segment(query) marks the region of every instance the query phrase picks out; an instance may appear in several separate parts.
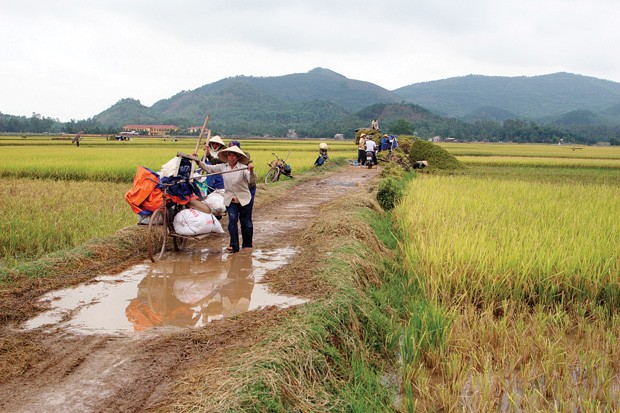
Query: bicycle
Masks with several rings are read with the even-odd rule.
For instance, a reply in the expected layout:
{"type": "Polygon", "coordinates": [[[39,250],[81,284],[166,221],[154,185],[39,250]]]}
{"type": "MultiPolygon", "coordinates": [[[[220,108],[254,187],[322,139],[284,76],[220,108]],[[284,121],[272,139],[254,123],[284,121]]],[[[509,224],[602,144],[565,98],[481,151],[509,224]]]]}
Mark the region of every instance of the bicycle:
{"type": "Polygon", "coordinates": [[[186,206],[171,202],[168,192],[169,188],[179,183],[174,181],[174,183],[158,184],[163,187],[162,200],[162,204],[151,216],[149,222],[147,240],[147,250],[149,258],[153,262],[162,258],[165,251],[168,237],[172,236],[173,246],[174,250],[178,252],[184,250],[188,239],[202,239],[197,236],[190,237],[176,234],[173,224],[174,216],[186,206]]]}
{"type": "Polygon", "coordinates": [[[267,164],[270,168],[265,177],[265,183],[272,183],[278,181],[281,175],[287,176],[292,179],[293,177],[291,174],[292,170],[290,165],[286,163],[286,161],[290,155],[290,151],[285,159],[283,159],[278,157],[275,153],[271,153],[277,158],[270,163],[267,164]]]}
{"type": "Polygon", "coordinates": [[[190,192],[194,193],[195,189],[192,182],[193,168],[191,158],[180,152],[176,155],[181,158],[177,168],[177,175],[170,178],[165,182],[157,182],[159,187],[162,188],[162,203],[151,215],[149,221],[147,239],[147,249],[148,255],[152,262],[162,258],[165,251],[168,237],[172,236],[174,250],[178,252],[184,250],[188,239],[200,239],[195,236],[192,237],[176,234],[173,223],[175,215],[187,206],[176,203],[170,194],[170,190],[174,185],[177,192],[182,189],[184,193],[190,192]]]}

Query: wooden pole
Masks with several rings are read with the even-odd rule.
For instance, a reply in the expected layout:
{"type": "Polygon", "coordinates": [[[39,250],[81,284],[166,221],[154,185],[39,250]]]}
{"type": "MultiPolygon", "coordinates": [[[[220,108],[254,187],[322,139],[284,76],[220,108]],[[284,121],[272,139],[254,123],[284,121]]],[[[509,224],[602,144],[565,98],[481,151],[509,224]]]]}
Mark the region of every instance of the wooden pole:
{"type": "MultiPolygon", "coordinates": [[[[207,135],[207,141],[206,139],[207,144],[209,143],[211,136],[211,131],[209,128],[207,135]]],[[[206,155],[207,151],[205,150],[201,159],[203,163],[205,161],[206,157],[206,155]]]]}
{"type": "Polygon", "coordinates": [[[210,115],[207,115],[201,130],[196,146],[194,153],[196,153],[197,155],[200,145],[201,141],[203,136],[210,117],[210,115]]]}

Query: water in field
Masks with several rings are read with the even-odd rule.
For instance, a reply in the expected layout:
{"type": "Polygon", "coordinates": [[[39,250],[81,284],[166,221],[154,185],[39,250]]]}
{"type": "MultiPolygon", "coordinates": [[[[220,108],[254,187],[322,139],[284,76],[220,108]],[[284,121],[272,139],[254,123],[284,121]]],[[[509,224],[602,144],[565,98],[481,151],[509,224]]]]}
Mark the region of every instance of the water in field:
{"type": "Polygon", "coordinates": [[[137,265],[117,275],[105,275],[73,288],[51,292],[41,298],[41,304],[49,309],[24,324],[25,329],[42,328],[62,328],[74,333],[89,334],[124,334],[142,331],[157,327],[186,328],[198,328],[216,320],[269,306],[286,307],[303,303],[302,299],[274,294],[260,281],[267,272],[284,266],[297,252],[289,247],[270,250],[245,251],[233,254],[204,249],[181,254],[153,263],[137,265]]]}

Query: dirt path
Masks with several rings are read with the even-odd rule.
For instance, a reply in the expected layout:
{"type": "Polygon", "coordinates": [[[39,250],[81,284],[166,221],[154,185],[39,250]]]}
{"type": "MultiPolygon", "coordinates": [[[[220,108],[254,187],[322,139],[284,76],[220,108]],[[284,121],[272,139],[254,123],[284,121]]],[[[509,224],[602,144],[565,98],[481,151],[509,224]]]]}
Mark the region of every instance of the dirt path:
{"type": "MultiPolygon", "coordinates": [[[[15,412],[74,412],[141,411],[153,406],[166,395],[174,378],[198,361],[202,362],[254,339],[258,327],[276,323],[290,310],[268,307],[257,311],[250,311],[240,317],[207,323],[203,327],[191,329],[169,328],[154,328],[128,334],[76,334],[64,324],[27,331],[14,329],[11,333],[27,344],[33,364],[26,371],[7,382],[0,380],[0,411],[15,412]]],[[[315,177],[289,190],[274,202],[254,209],[254,251],[295,250],[303,249],[298,234],[320,218],[318,211],[321,205],[353,191],[364,191],[366,184],[377,174],[377,169],[368,170],[351,167],[344,167],[335,172],[315,177]]],[[[228,255],[221,250],[228,244],[228,234],[194,244],[189,242],[187,253],[166,256],[166,265],[209,251],[223,267],[238,254],[228,255]]],[[[158,264],[143,262],[140,268],[151,272],[158,264]]],[[[287,265],[294,264],[295,254],[287,265]]],[[[268,271],[270,267],[266,264],[263,271],[268,271]]]]}

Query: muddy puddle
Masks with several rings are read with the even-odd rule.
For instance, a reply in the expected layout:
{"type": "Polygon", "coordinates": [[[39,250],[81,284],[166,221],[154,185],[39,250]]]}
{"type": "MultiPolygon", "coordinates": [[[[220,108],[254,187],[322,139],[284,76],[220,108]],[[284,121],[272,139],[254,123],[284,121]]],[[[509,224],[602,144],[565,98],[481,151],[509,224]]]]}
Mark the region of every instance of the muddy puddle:
{"type": "Polygon", "coordinates": [[[47,310],[26,322],[22,327],[26,329],[44,328],[49,330],[59,328],[78,334],[99,334],[126,335],[155,328],[196,328],[204,326],[210,322],[268,306],[286,307],[303,303],[303,299],[273,294],[266,285],[260,283],[265,273],[286,265],[297,252],[291,248],[280,248],[272,250],[249,250],[233,254],[207,249],[188,252],[153,263],[137,265],[119,274],[100,276],[89,282],[72,288],[51,292],[40,298],[40,305],[47,310]]]}

